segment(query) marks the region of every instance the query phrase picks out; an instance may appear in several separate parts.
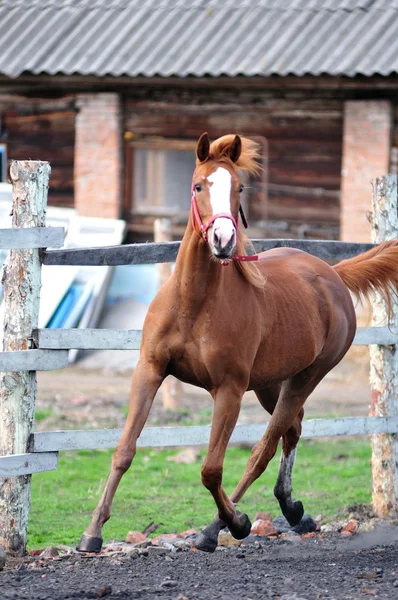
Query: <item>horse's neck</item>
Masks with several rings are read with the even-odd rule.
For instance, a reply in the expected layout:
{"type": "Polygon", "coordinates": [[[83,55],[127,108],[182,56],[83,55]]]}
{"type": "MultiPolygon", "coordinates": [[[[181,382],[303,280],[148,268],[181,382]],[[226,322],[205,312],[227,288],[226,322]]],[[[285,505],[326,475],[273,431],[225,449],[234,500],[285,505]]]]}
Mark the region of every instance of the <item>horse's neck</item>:
{"type": "Polygon", "coordinates": [[[177,258],[174,272],[174,276],[184,310],[188,311],[193,315],[201,310],[205,302],[210,299],[213,301],[218,289],[221,284],[222,277],[220,272],[223,267],[217,261],[212,258],[207,244],[197,234],[189,223],[185,232],[177,258]]]}

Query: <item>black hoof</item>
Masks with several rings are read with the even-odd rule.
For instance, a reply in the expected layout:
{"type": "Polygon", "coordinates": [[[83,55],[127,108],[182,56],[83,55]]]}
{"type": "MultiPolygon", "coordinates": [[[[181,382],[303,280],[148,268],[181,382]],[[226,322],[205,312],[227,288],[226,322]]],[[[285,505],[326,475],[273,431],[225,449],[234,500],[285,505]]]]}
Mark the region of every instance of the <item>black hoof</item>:
{"type": "Polygon", "coordinates": [[[218,543],[218,536],[214,537],[209,535],[204,534],[204,532],[200,532],[195,538],[193,542],[193,546],[197,549],[203,551],[203,552],[214,553],[217,547],[218,543]]]}
{"type": "Polygon", "coordinates": [[[234,538],[239,540],[246,538],[250,534],[251,530],[251,524],[250,520],[246,514],[236,511],[236,514],[234,518],[234,522],[228,525],[229,530],[231,534],[234,538]]]}
{"type": "Polygon", "coordinates": [[[281,505],[282,512],[289,524],[293,527],[299,524],[304,514],[304,509],[303,505],[301,501],[293,501],[283,506],[281,505]]]}
{"type": "Polygon", "coordinates": [[[81,538],[80,542],[76,548],[79,552],[89,552],[98,553],[101,551],[103,540],[102,538],[92,536],[84,533],[81,538]]]}

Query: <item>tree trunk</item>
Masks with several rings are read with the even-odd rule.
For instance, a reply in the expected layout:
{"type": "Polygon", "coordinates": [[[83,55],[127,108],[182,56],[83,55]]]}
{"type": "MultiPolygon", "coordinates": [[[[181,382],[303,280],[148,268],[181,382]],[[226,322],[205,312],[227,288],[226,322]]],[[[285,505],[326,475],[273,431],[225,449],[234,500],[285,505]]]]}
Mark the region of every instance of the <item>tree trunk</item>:
{"type": "MultiPolygon", "coordinates": [[[[372,436],[372,483],[373,507],[378,516],[382,517],[389,516],[393,517],[397,515],[398,490],[398,434],[378,434],[372,436]]],[[[397,345],[384,346],[375,344],[370,346],[370,380],[372,396],[371,403],[371,416],[378,416],[387,417],[398,416],[398,358],[397,345]]],[[[389,175],[380,179],[376,179],[373,184],[372,242],[377,243],[398,237],[397,188],[397,175],[389,175]]],[[[380,326],[387,322],[387,305],[377,293],[372,304],[372,326],[380,326]]],[[[390,328],[394,333],[398,333],[398,304],[394,302],[393,316],[390,322],[390,328]]]]}
{"type": "MultiPolygon", "coordinates": [[[[11,250],[3,272],[4,300],[4,328],[3,351],[28,350],[31,346],[32,330],[38,326],[39,306],[41,279],[40,249],[11,250]]],[[[22,454],[27,452],[29,439],[33,429],[36,388],[36,372],[0,373],[0,455],[22,454]]],[[[50,166],[47,162],[15,161],[11,163],[10,174],[13,186],[12,217],[12,226],[16,228],[40,227],[45,225],[45,219],[50,166]]],[[[30,502],[30,475],[0,479],[0,542],[8,552],[17,555],[23,555],[26,547],[27,531],[30,502]]]]}

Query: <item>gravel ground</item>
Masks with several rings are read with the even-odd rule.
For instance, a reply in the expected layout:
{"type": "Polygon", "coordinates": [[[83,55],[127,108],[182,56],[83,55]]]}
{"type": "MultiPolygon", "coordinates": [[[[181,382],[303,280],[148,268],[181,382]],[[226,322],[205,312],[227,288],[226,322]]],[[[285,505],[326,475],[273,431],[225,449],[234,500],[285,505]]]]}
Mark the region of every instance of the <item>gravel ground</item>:
{"type": "Polygon", "coordinates": [[[201,600],[225,599],[232,600],[268,599],[279,600],[356,600],[370,598],[393,600],[398,598],[398,529],[392,525],[384,525],[378,530],[345,538],[337,533],[318,535],[306,538],[253,541],[250,538],[239,547],[221,547],[211,555],[189,549],[174,551],[163,548],[149,548],[120,555],[98,556],[73,554],[64,559],[48,560],[31,557],[22,562],[14,561],[0,576],[0,597],[4,600],[65,600],[106,597],[110,600],[122,599],[201,600]]]}

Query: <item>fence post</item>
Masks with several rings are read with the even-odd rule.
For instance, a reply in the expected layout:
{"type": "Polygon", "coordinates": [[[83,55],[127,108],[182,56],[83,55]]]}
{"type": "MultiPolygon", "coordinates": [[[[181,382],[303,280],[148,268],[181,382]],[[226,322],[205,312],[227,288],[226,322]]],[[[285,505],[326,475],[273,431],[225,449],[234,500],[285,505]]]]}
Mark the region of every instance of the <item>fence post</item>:
{"type": "MultiPolygon", "coordinates": [[[[3,272],[4,300],[4,328],[3,351],[28,350],[31,346],[30,339],[33,331],[38,325],[41,278],[41,267],[39,249],[11,250],[3,272]]],[[[28,441],[33,429],[36,388],[36,372],[0,373],[0,455],[22,454],[27,452],[28,441]]],[[[12,161],[10,169],[10,175],[13,186],[12,211],[12,228],[40,227],[45,225],[45,218],[50,167],[48,162],[20,161],[12,161]]],[[[25,552],[30,501],[30,475],[0,479],[0,542],[10,554],[21,555],[25,552]]]]}
{"type": "MultiPolygon", "coordinates": [[[[167,410],[177,410],[180,406],[181,402],[182,390],[181,382],[170,375],[163,383],[160,389],[163,408],[167,410]]],[[[155,219],[154,224],[154,241],[158,243],[168,242],[171,241],[171,224],[170,219],[162,218],[164,219],[155,219]]],[[[171,263],[162,263],[157,266],[159,278],[159,288],[163,285],[171,275],[171,263]]]]}
{"type": "MultiPolygon", "coordinates": [[[[398,505],[398,434],[378,434],[372,436],[372,487],[373,507],[379,517],[396,516],[398,505]]],[[[398,416],[398,349],[395,345],[370,345],[371,416],[398,416]]],[[[397,188],[397,175],[388,175],[373,181],[373,213],[371,217],[372,229],[372,242],[378,243],[398,237],[397,188]]],[[[386,304],[377,293],[372,304],[372,325],[378,326],[387,321],[387,315],[386,304]]],[[[394,310],[390,325],[392,331],[398,332],[398,304],[394,301],[394,310]]]]}

